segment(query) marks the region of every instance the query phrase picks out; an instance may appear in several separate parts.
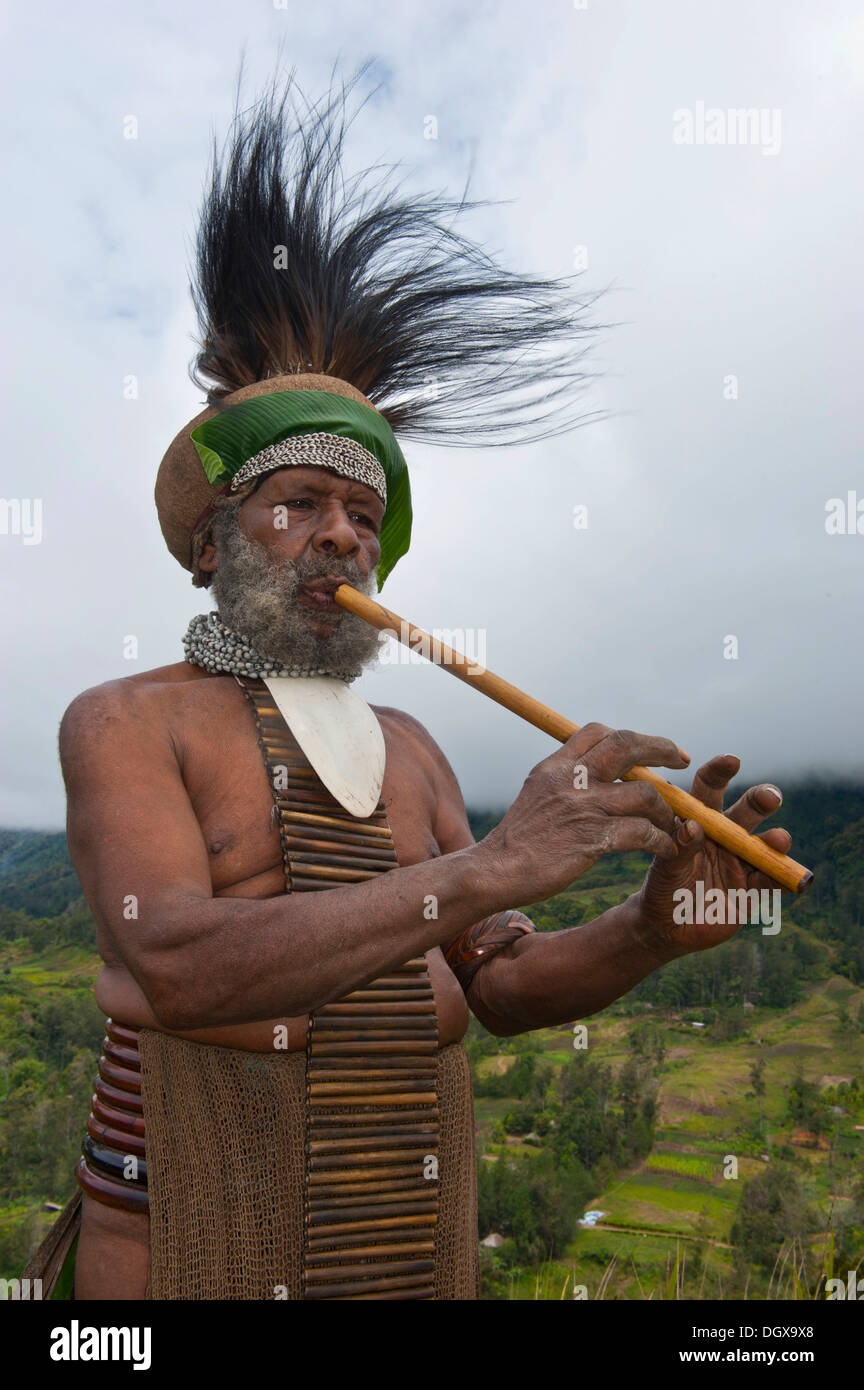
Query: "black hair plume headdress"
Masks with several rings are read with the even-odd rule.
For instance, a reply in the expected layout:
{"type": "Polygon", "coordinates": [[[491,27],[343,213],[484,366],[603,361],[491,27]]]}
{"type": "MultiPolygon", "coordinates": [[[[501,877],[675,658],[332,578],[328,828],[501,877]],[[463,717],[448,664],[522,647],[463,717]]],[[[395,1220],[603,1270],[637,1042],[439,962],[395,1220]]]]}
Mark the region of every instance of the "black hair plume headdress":
{"type": "Polygon", "coordinates": [[[363,70],[315,105],[299,95],[292,72],[281,91],[275,80],[263,98],[243,112],[237,103],[232,130],[221,153],[216,146],[198,234],[193,296],[199,320],[200,348],[192,373],[212,404],[239,388],[282,373],[313,372],[337,377],[361,390],[400,435],[451,444],[524,443],[566,431],[598,415],[577,412],[576,403],[587,378],[581,367],[585,339],[596,330],[582,316],[591,299],[577,296],[569,280],[542,280],[504,270],[451,224],[468,210],[488,204],[403,193],[389,169],[374,168],[346,180],[341,167],[345,133],[355,115],[347,116],[347,100],[363,70]]]}

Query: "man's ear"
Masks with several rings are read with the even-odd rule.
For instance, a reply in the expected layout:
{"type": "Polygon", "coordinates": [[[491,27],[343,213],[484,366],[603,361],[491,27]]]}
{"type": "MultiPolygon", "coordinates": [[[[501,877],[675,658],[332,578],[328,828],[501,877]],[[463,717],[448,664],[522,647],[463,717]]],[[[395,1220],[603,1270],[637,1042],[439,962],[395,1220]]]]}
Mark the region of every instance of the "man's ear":
{"type": "Polygon", "coordinates": [[[216,571],[218,567],[218,560],[216,548],[212,541],[208,541],[202,551],[201,555],[198,560],[198,568],[203,571],[208,573],[212,573],[216,571]]]}

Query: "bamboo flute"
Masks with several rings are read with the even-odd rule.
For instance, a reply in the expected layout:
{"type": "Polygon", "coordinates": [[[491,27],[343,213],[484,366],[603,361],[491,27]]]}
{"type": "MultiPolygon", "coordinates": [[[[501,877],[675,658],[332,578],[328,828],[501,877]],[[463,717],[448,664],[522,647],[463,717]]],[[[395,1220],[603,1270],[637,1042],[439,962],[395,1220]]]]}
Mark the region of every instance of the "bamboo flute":
{"type": "MultiPolygon", "coordinates": [[[[385,631],[411,649],[419,649],[433,662],[538,728],[564,743],[578,730],[580,726],[491,672],[479,667],[466,657],[344,582],[333,592],[336,602],[380,630],[385,631]]],[[[685,791],[676,787],[651,768],[636,766],[620,780],[636,780],[650,783],[681,819],[692,819],[701,825],[707,836],[770,877],[784,888],[799,893],[805,892],[814,878],[811,871],[788,856],[781,853],[685,791]]]]}

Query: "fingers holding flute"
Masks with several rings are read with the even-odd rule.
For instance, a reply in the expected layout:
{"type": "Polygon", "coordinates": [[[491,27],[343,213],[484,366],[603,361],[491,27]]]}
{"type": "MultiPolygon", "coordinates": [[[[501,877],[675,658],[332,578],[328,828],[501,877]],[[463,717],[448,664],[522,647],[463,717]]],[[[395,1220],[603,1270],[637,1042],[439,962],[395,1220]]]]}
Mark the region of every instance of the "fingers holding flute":
{"type": "MultiPolygon", "coordinates": [[[[728,820],[740,826],[750,834],[755,834],[762,823],[780,808],[783,798],[779,788],[769,783],[753,785],[724,813],[728,820]]],[[[740,770],[740,759],[735,755],[719,755],[698,769],[693,781],[692,794],[713,809],[722,812],[725,790],[740,770]]],[[[781,854],[788,854],[793,839],[787,830],[775,827],[756,836],[781,854]]],[[[691,851],[707,838],[699,823],[691,822],[687,830],[683,824],[679,834],[679,844],[684,852],[691,851]]],[[[751,868],[739,860],[742,871],[748,878],[748,887],[773,888],[781,886],[767,875],[751,868]]]]}
{"type": "MultiPolygon", "coordinates": [[[[763,841],[773,849],[784,855],[789,853],[793,838],[788,831],[780,827],[757,833],[759,826],[779,809],[783,800],[781,790],[769,782],[752,786],[725,812],[726,817],[763,841]]],[[[774,889],[782,886],[769,875],[742,864],[748,888],[765,889],[774,889]]],[[[719,764],[732,763],[735,767],[734,776],[740,766],[739,758],[727,755],[715,759],[700,770],[708,777],[722,775],[719,764]]]]}
{"type": "Polygon", "coordinates": [[[573,734],[561,748],[533,768],[508,812],[481,844],[492,858],[497,881],[509,884],[508,893],[516,905],[524,905],[560,893],[605,854],[638,850],[673,859],[677,856],[675,813],[654,787],[643,782],[616,780],[635,766],[686,767],[687,759],[675,743],[664,738],[591,724],[573,734]]]}
{"type": "MultiPolygon", "coordinates": [[[[708,949],[730,938],[747,920],[747,915],[739,916],[738,898],[742,889],[746,893],[780,890],[783,885],[707,836],[702,826],[690,816],[679,821],[676,836],[678,855],[675,859],[655,859],[643,885],[641,900],[646,931],[687,951],[708,949]],[[712,903],[713,911],[701,920],[684,921],[679,911],[689,896],[712,903]],[[719,899],[725,905],[721,912],[715,908],[719,899]]],[[[785,829],[775,828],[757,834],[758,827],[782,805],[782,794],[773,784],[757,784],[747,790],[727,811],[723,810],[724,792],[741,767],[735,755],[718,755],[698,769],[692,785],[692,796],[784,856],[791,846],[791,837],[785,829]]]]}
{"type": "Polygon", "coordinates": [[[592,731],[602,731],[599,737],[593,737],[584,762],[600,780],[612,782],[624,776],[636,766],[659,767],[676,770],[685,769],[689,764],[690,758],[673,740],[663,737],[643,734],[630,730],[612,729],[600,724],[591,724],[585,726],[565,744],[563,751],[575,751],[580,747],[582,738],[592,731]]]}

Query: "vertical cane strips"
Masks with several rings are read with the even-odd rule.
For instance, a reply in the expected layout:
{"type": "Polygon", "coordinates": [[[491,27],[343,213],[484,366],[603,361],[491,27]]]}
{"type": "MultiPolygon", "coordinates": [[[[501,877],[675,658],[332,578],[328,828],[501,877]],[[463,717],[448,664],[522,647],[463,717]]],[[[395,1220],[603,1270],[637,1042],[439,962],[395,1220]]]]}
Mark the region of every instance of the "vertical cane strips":
{"type": "MultiPolygon", "coordinates": [[[[438,1020],[425,958],[418,958],[311,1014],[307,1039],[307,1122],[303,1296],[307,1300],[370,1299],[417,1300],[433,1298],[439,1120],[437,1085],[438,1020]]],[[[313,891],[368,879],[399,866],[383,802],[369,818],[354,818],[331,796],[299,748],[263,681],[237,678],[252,706],[278,814],[287,892],[313,891]]]]}

